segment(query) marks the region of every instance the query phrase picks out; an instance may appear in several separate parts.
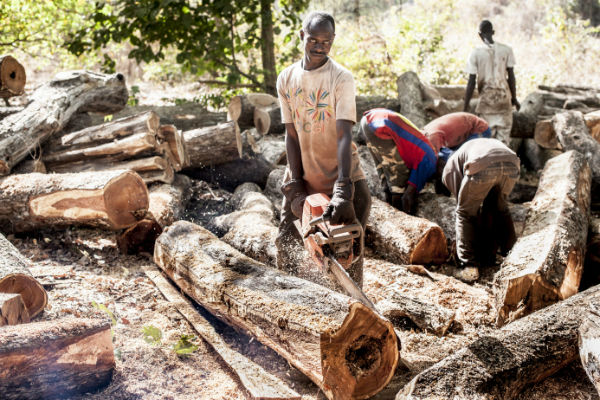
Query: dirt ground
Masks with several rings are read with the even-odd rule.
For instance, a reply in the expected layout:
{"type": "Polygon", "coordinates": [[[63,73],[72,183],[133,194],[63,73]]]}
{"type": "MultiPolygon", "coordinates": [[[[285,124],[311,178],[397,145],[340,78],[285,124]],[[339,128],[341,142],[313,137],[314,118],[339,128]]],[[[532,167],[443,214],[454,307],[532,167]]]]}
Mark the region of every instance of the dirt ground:
{"type": "MultiPolygon", "coordinates": [[[[165,299],[143,272],[142,266],[152,264],[151,255],[123,256],[116,248],[114,232],[71,228],[63,231],[41,232],[25,235],[9,235],[8,239],[34,264],[32,271],[49,292],[49,306],[38,320],[49,320],[70,315],[111,319],[109,315],[92,304],[103,305],[115,315],[114,338],[116,369],[111,385],[97,392],[74,397],[78,399],[249,399],[237,378],[202,339],[196,338],[197,351],[187,356],[177,356],[172,348],[182,334],[197,335],[189,323],[165,299]],[[141,330],[146,326],[154,326],[162,332],[161,344],[154,345],[145,341],[141,330]]],[[[415,281],[404,286],[403,291],[410,295],[427,297],[438,304],[456,312],[456,322],[442,338],[423,331],[405,321],[399,321],[397,331],[402,344],[401,357],[410,368],[399,367],[391,383],[375,399],[393,399],[398,390],[417,373],[493,329],[490,277],[494,271],[485,271],[480,282],[470,287],[442,273],[433,272],[437,280],[426,291],[415,281]]],[[[216,320],[198,305],[198,311],[209,320],[229,345],[284,381],[305,399],[325,399],[317,386],[273,351],[247,336],[216,320]]],[[[518,399],[598,399],[598,395],[577,361],[544,381],[525,389],[518,399]]],[[[188,207],[185,218],[211,228],[212,217],[227,211],[229,194],[214,187],[207,192],[208,183],[194,181],[194,198],[188,207]]],[[[369,252],[365,267],[365,292],[376,302],[380,288],[381,272],[390,266],[369,252]]],[[[437,271],[448,272],[449,267],[437,271]]]]}

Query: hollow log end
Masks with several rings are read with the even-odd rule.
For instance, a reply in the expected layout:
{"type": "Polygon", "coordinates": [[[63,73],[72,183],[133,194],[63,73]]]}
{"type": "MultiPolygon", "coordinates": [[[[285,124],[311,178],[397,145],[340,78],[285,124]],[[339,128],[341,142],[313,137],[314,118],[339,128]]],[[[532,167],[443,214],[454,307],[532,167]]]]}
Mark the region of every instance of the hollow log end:
{"type": "Polygon", "coordinates": [[[148,191],[143,179],[136,173],[132,171],[127,171],[113,179],[106,184],[103,195],[108,217],[115,229],[126,228],[134,224],[140,219],[144,217],[149,205],[149,196],[148,191]]]}
{"type": "Polygon", "coordinates": [[[14,58],[10,56],[5,56],[1,59],[0,66],[0,82],[3,89],[7,89],[12,95],[19,95],[23,93],[26,82],[26,73],[24,67],[14,58]]]}
{"type": "Polygon", "coordinates": [[[391,323],[378,315],[361,303],[357,302],[350,305],[350,311],[339,330],[331,334],[326,333],[321,336],[321,348],[324,391],[328,392],[330,398],[341,399],[365,399],[379,392],[391,379],[395,371],[399,358],[399,344],[391,323]]]}
{"type": "Polygon", "coordinates": [[[32,319],[44,310],[48,301],[47,292],[37,280],[31,276],[24,274],[12,274],[4,277],[0,280],[0,292],[5,293],[11,293],[20,294],[29,314],[29,318],[32,319]]]}
{"type": "Polygon", "coordinates": [[[254,125],[258,133],[259,133],[263,136],[267,134],[269,130],[271,124],[270,115],[264,110],[262,108],[256,107],[254,111],[254,115],[253,119],[254,121],[254,125]]]}
{"type": "Polygon", "coordinates": [[[423,265],[433,263],[437,264],[442,263],[448,258],[448,254],[447,241],[445,235],[440,227],[434,227],[428,230],[415,247],[410,257],[410,264],[423,265]]]}

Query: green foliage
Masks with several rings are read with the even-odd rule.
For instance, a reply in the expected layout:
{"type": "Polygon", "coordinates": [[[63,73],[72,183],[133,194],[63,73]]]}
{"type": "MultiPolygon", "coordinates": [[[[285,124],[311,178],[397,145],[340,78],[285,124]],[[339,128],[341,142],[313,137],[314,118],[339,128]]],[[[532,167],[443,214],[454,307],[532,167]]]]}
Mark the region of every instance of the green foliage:
{"type": "Polygon", "coordinates": [[[139,86],[135,85],[134,85],[130,87],[130,92],[127,103],[128,106],[137,106],[139,103],[139,99],[137,98],[137,94],[139,94],[140,90],[139,86]]]}
{"type": "Polygon", "coordinates": [[[110,317],[111,321],[111,325],[114,326],[117,324],[117,320],[113,312],[108,309],[104,304],[100,304],[94,301],[91,302],[92,306],[97,309],[105,313],[110,317]]]}
{"type": "Polygon", "coordinates": [[[150,325],[145,325],[147,326],[143,326],[142,331],[144,340],[148,343],[154,346],[156,346],[160,345],[162,337],[162,331],[158,328],[154,326],[150,325]]]}
{"type": "Polygon", "coordinates": [[[173,344],[173,349],[177,355],[181,356],[185,356],[191,354],[197,350],[198,346],[193,343],[195,336],[191,335],[182,334],[179,339],[177,343],[173,344]]]}

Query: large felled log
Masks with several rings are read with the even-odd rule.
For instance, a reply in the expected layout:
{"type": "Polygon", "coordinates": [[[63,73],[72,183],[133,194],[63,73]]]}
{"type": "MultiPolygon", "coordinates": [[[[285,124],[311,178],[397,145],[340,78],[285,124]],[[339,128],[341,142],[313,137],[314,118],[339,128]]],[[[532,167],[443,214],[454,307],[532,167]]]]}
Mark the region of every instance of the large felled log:
{"type": "Polygon", "coordinates": [[[180,171],[183,167],[189,163],[187,152],[184,145],[183,133],[173,125],[161,125],[158,134],[161,140],[165,141],[168,144],[169,150],[172,155],[171,160],[173,161],[175,170],[180,171]]]}
{"type": "Polygon", "coordinates": [[[360,164],[366,178],[370,193],[374,196],[381,200],[385,200],[386,197],[384,189],[384,184],[379,177],[376,167],[376,165],[371,153],[367,146],[358,146],[358,152],[360,160],[360,164]]]}
{"type": "Polygon", "coordinates": [[[274,212],[272,203],[262,192],[258,185],[251,183],[246,183],[237,187],[231,201],[236,211],[216,218],[216,224],[222,227],[227,233],[221,239],[246,255],[271,266],[275,266],[277,251],[275,244],[278,229],[274,221],[274,212]]]}
{"type": "Polygon", "coordinates": [[[66,318],[57,320],[31,323],[22,325],[3,327],[0,331],[0,396],[7,400],[42,398],[64,398],[76,394],[97,390],[110,382],[115,365],[110,326],[109,322],[100,320],[66,318]]]}
{"type": "Polygon", "coordinates": [[[87,111],[91,111],[103,113],[113,113],[123,108],[127,102],[128,96],[123,74],[110,75],[98,74],[86,71],[72,71],[58,74],[53,80],[37,89],[30,98],[30,102],[23,111],[9,116],[0,121],[0,175],[5,175],[19,162],[54,133],[60,131],[74,114],[87,111]]]}
{"type": "Polygon", "coordinates": [[[256,108],[273,108],[273,106],[278,107],[278,99],[271,95],[263,93],[252,93],[240,96],[234,96],[230,101],[228,108],[228,118],[237,122],[240,130],[245,130],[256,126],[255,111],[256,108]]]}
{"type": "Polygon", "coordinates": [[[188,168],[198,168],[222,164],[239,159],[242,154],[242,144],[239,127],[235,121],[231,121],[215,126],[191,130],[183,132],[184,145],[188,154],[189,160],[188,168]]]}
{"type": "Polygon", "coordinates": [[[583,115],[590,134],[596,141],[600,142],[600,111],[596,111],[583,115]]]}
{"type": "Polygon", "coordinates": [[[86,172],[72,174],[41,174],[37,173],[8,176],[0,179],[0,225],[10,231],[25,231],[48,227],[79,225],[120,229],[128,227],[144,216],[148,208],[148,191],[142,179],[134,171],[116,171],[86,172]]]}
{"type": "Polygon", "coordinates": [[[6,98],[23,94],[26,81],[26,73],[24,68],[16,59],[9,55],[0,56],[0,98],[6,98]]]}
{"type": "Polygon", "coordinates": [[[368,222],[365,243],[369,245],[378,253],[389,261],[401,264],[419,264],[440,263],[445,261],[448,255],[445,235],[441,228],[436,224],[426,219],[409,215],[374,197],[368,222]]]}
{"type": "Polygon", "coordinates": [[[591,171],[584,157],[578,152],[570,151],[548,161],[539,182],[538,190],[530,206],[523,233],[503,262],[501,268],[494,278],[496,289],[496,307],[498,311],[497,323],[501,325],[560,300],[568,298],[577,292],[581,277],[585,255],[590,207],[591,171]]]}
{"type": "Polygon", "coordinates": [[[165,227],[178,220],[183,218],[186,206],[191,196],[191,181],[186,175],[176,174],[172,184],[160,184],[152,185],[149,189],[149,211],[161,227],[165,227]]]}
{"type": "Polygon", "coordinates": [[[283,195],[281,191],[281,186],[284,178],[285,170],[285,166],[278,166],[278,168],[273,169],[269,174],[267,179],[263,193],[271,202],[274,208],[277,221],[279,221],[283,198],[283,195]]]}
{"type": "Polygon", "coordinates": [[[245,389],[249,392],[253,399],[266,400],[272,399],[276,400],[301,399],[300,395],[291,389],[283,382],[275,376],[267,372],[263,368],[241,354],[231,349],[213,327],[176,288],[172,286],[155,266],[143,266],[144,272],[153,282],[169,302],[178,310],[200,335],[214,350],[237,376],[245,389]]]}
{"type": "Polygon", "coordinates": [[[285,133],[285,125],[281,121],[281,111],[278,103],[268,107],[256,107],[254,110],[254,126],[260,135],[273,134],[285,133]]]}
{"type": "Polygon", "coordinates": [[[578,344],[581,362],[588,376],[600,395],[600,317],[597,303],[591,303],[589,312],[583,319],[583,321],[579,329],[578,344]]]}
{"type": "Polygon", "coordinates": [[[596,286],[564,301],[532,314],[501,329],[479,338],[472,343],[417,375],[396,395],[396,400],[439,399],[477,399],[481,400],[514,399],[525,386],[545,379],[578,358],[578,328],[589,310],[588,304],[600,301],[600,287],[596,286]]]}
{"type": "Polygon", "coordinates": [[[177,285],[215,315],[235,327],[242,329],[276,351],[317,384],[329,399],[362,399],[372,396],[384,387],[392,377],[398,360],[397,340],[391,324],[377,315],[358,301],[310,282],[281,273],[243,255],[201,227],[184,221],[179,221],[166,229],[157,241],[154,256],[155,261],[177,285]]]}
{"type": "Polygon", "coordinates": [[[20,294],[23,302],[27,310],[28,318],[33,318],[43,311],[47,304],[48,300],[47,293],[41,284],[33,277],[28,268],[29,263],[12,244],[4,236],[0,234],[0,293],[7,293],[20,294]]]}
{"type": "Polygon", "coordinates": [[[513,121],[510,136],[514,138],[532,138],[536,127],[537,115],[532,114],[520,111],[513,111],[513,121]]]}
{"type": "Polygon", "coordinates": [[[592,171],[593,181],[595,185],[600,185],[600,143],[592,138],[587,129],[582,113],[577,111],[568,111],[554,116],[552,120],[553,126],[557,134],[558,140],[564,150],[575,150],[581,153],[587,160],[592,171]]]}
{"type": "Polygon", "coordinates": [[[216,165],[211,167],[195,169],[189,168],[185,170],[185,174],[194,178],[219,185],[223,189],[233,192],[237,186],[246,182],[253,182],[264,188],[268,177],[274,166],[263,158],[244,155],[242,158],[222,164],[216,165]]]}
{"type": "Polygon", "coordinates": [[[285,142],[283,135],[273,136],[272,134],[261,138],[257,141],[251,144],[250,145],[255,157],[260,157],[274,166],[277,165],[285,165],[287,158],[285,142]]]}
{"type": "Polygon", "coordinates": [[[26,323],[30,321],[30,317],[21,295],[17,293],[0,293],[0,326],[10,325],[14,325],[22,323],[26,323]]]}
{"type": "Polygon", "coordinates": [[[523,160],[529,168],[533,170],[538,171],[542,170],[548,160],[558,155],[562,154],[562,151],[557,149],[549,149],[541,147],[534,139],[524,139],[524,148],[525,160],[523,160]]]}
{"type": "Polygon", "coordinates": [[[398,95],[401,105],[401,113],[419,128],[425,126],[428,121],[425,111],[422,89],[422,84],[417,74],[412,71],[407,71],[398,77],[397,81],[398,95]]]}

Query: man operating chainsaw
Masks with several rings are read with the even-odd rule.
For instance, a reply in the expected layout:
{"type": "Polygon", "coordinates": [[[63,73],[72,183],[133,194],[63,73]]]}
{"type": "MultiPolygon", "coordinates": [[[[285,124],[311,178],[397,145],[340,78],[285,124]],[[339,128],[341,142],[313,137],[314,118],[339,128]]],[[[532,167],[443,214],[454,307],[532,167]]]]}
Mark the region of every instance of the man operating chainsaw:
{"type": "MultiPolygon", "coordinates": [[[[357,149],[352,142],[351,129],[356,120],[355,87],[351,73],[328,56],[335,37],[335,23],[332,16],[323,12],[312,12],[304,20],[300,35],[304,48],[303,58],[285,69],[278,75],[277,88],[281,107],[282,121],[286,127],[285,139],[288,165],[281,189],[284,195],[277,243],[279,268],[296,273],[295,252],[298,252],[302,239],[294,224],[295,220],[301,218],[305,200],[308,195],[322,193],[332,197],[323,215],[333,224],[349,224],[358,221],[365,228],[371,205],[371,198],[364,174],[360,167],[357,149]]],[[[362,262],[350,266],[347,272],[358,285],[362,286],[362,262]]]]}

